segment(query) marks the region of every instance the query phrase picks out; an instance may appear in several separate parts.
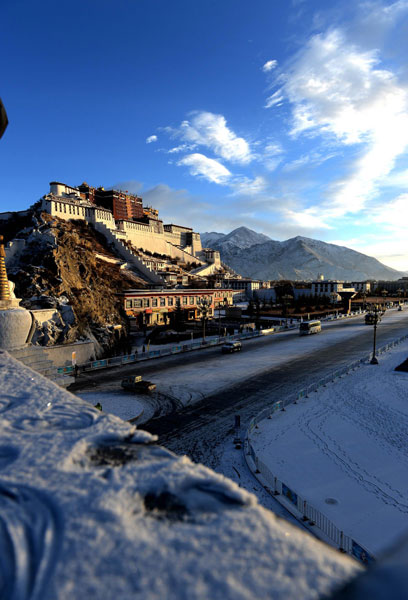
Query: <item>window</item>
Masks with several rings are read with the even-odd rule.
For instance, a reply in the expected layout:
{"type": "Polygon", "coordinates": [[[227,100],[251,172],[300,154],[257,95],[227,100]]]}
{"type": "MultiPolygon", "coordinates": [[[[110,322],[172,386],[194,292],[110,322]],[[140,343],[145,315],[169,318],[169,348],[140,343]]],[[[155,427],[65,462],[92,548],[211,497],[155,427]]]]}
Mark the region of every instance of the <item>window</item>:
{"type": "Polygon", "coordinates": [[[182,301],[183,305],[187,305],[188,302],[188,298],[187,297],[183,297],[183,300],[182,301]]]}
{"type": "Polygon", "coordinates": [[[158,302],[157,298],[152,298],[152,307],[156,307],[158,306],[158,302]]]}
{"type": "Polygon", "coordinates": [[[126,300],[125,303],[125,307],[126,309],[130,309],[132,306],[132,300],[126,300]]]}
{"type": "Polygon", "coordinates": [[[195,299],[194,297],[190,297],[190,298],[189,300],[191,305],[195,304],[195,299]]]}
{"type": "Polygon", "coordinates": [[[166,299],[163,297],[161,297],[160,300],[160,306],[162,307],[166,305],[166,299]]]}
{"type": "Polygon", "coordinates": [[[146,298],[145,298],[143,300],[143,307],[145,307],[145,308],[150,306],[150,299],[146,298]]]}
{"type": "Polygon", "coordinates": [[[173,306],[174,300],[174,298],[172,297],[168,297],[167,302],[168,302],[168,306],[173,306]]]}
{"type": "Polygon", "coordinates": [[[142,306],[142,300],[140,299],[137,299],[133,300],[133,307],[136,308],[141,308],[142,306]]]}

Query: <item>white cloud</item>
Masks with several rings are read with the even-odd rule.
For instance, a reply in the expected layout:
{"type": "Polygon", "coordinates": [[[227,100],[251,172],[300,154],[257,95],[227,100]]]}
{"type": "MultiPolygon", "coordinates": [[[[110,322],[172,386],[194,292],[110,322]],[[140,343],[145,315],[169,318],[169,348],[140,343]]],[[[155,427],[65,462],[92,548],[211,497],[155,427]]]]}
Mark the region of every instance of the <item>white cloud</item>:
{"type": "Polygon", "coordinates": [[[401,234],[401,237],[406,239],[406,232],[408,220],[408,193],[403,193],[396,198],[386,203],[382,203],[374,208],[371,209],[368,219],[374,223],[379,224],[386,228],[393,230],[401,234]]]}
{"type": "Polygon", "coordinates": [[[274,106],[280,106],[283,102],[285,98],[285,96],[282,90],[283,89],[280,89],[266,99],[265,109],[266,108],[270,108],[274,106]]]}
{"type": "Polygon", "coordinates": [[[179,129],[174,131],[181,139],[189,144],[203,146],[210,149],[219,157],[225,160],[242,164],[248,164],[253,158],[249,144],[244,138],[236,136],[234,132],[227,127],[226,120],[224,116],[203,111],[201,112],[193,113],[191,119],[183,121],[179,129]]]}
{"type": "Polygon", "coordinates": [[[263,65],[262,70],[262,71],[266,73],[269,72],[274,69],[277,65],[277,61],[275,60],[269,60],[263,65]]]}
{"type": "Polygon", "coordinates": [[[157,141],[158,139],[159,138],[155,135],[152,135],[146,138],[146,143],[149,144],[157,141]]]}
{"type": "Polygon", "coordinates": [[[284,150],[282,146],[279,142],[270,142],[265,145],[263,152],[262,160],[265,167],[270,171],[274,171],[283,159],[284,150]]]}
{"type": "Polygon", "coordinates": [[[310,152],[307,154],[301,155],[300,157],[289,162],[285,164],[282,168],[282,172],[291,172],[296,170],[302,168],[307,165],[318,166],[322,164],[335,156],[335,153],[328,153],[322,154],[318,152],[310,152]]]}
{"type": "Polygon", "coordinates": [[[312,207],[304,210],[295,211],[283,208],[282,213],[286,221],[297,226],[301,229],[314,231],[331,229],[331,226],[326,223],[323,215],[319,213],[319,211],[312,207]]]}
{"type": "Polygon", "coordinates": [[[267,189],[268,183],[265,178],[261,176],[258,176],[252,179],[246,177],[238,178],[230,183],[231,186],[234,191],[234,195],[243,195],[248,196],[257,195],[263,192],[267,189]]]}
{"type": "Polygon", "coordinates": [[[178,153],[186,151],[189,151],[195,148],[195,145],[193,144],[181,144],[168,150],[168,152],[169,154],[178,153]]]}
{"type": "Polygon", "coordinates": [[[180,166],[188,166],[192,175],[204,178],[211,182],[223,185],[227,184],[231,176],[231,172],[223,165],[219,162],[204,155],[199,153],[194,153],[186,156],[177,163],[180,166]]]}
{"type": "Polygon", "coordinates": [[[380,68],[377,50],[363,51],[349,43],[344,34],[339,30],[332,30],[327,33],[314,36],[297,56],[287,74],[284,85],[267,99],[267,106],[271,107],[287,97],[292,104],[293,110],[292,136],[308,132],[314,135],[320,134],[343,145],[361,144],[362,148],[348,176],[335,182],[330,189],[330,195],[332,216],[358,211],[377,193],[377,186],[393,169],[397,158],[408,149],[408,91],[390,70],[380,68]]]}

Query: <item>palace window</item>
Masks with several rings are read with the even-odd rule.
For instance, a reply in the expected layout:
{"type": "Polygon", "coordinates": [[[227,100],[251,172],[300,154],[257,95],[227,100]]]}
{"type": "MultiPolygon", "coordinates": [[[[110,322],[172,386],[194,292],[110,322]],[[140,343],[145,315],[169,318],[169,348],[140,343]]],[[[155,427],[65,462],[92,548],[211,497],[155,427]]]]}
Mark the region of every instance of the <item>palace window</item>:
{"type": "Polygon", "coordinates": [[[188,302],[188,298],[187,297],[183,297],[183,300],[182,301],[183,305],[187,305],[188,302]]]}
{"type": "Polygon", "coordinates": [[[166,299],[163,297],[161,297],[160,300],[160,306],[162,307],[166,305],[166,299]]]}
{"type": "Polygon", "coordinates": [[[146,298],[144,298],[143,301],[143,307],[145,307],[146,308],[150,306],[150,299],[146,298]]]}
{"type": "Polygon", "coordinates": [[[158,302],[157,298],[152,298],[152,307],[156,307],[158,306],[158,302]]]}
{"type": "Polygon", "coordinates": [[[194,297],[190,297],[190,303],[191,305],[195,304],[195,299],[194,297]]]}
{"type": "Polygon", "coordinates": [[[172,297],[168,297],[167,302],[168,300],[168,306],[173,306],[174,300],[174,298],[172,297]]]}
{"type": "Polygon", "coordinates": [[[133,307],[136,308],[141,308],[142,306],[142,300],[140,299],[137,299],[133,300],[133,307]]]}

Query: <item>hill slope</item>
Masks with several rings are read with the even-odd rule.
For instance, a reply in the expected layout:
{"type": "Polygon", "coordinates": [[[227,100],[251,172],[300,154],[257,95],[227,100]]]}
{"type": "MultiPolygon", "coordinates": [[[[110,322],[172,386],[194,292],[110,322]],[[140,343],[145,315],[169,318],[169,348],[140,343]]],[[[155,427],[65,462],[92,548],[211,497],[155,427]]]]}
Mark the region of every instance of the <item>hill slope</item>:
{"type": "MultiPolygon", "coordinates": [[[[230,234],[219,239],[211,246],[220,251],[222,260],[243,276],[261,279],[289,279],[293,280],[314,279],[321,273],[328,279],[353,280],[381,279],[392,280],[397,279],[407,274],[385,266],[376,259],[345,247],[339,246],[300,236],[281,242],[271,240],[246,246],[244,241],[251,239],[246,232],[242,242],[237,235],[238,229],[230,234]]],[[[252,232],[256,236],[260,235],[252,232]]]]}

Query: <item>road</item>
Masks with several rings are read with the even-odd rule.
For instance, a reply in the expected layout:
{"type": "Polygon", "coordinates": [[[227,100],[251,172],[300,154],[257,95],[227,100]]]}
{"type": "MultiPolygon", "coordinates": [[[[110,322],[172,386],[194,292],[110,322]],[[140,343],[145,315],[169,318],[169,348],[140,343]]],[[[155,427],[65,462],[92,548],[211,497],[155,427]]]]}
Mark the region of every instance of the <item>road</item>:
{"type": "MultiPolygon", "coordinates": [[[[72,391],[91,389],[104,389],[117,385],[126,373],[141,374],[146,378],[177,379],[182,380],[192,373],[203,373],[203,380],[199,375],[189,386],[195,388],[196,394],[201,394],[202,399],[184,408],[178,404],[172,413],[153,419],[142,427],[159,436],[159,442],[177,453],[186,454],[196,462],[201,462],[212,468],[217,468],[225,448],[225,441],[232,438],[235,414],[240,414],[243,428],[253,416],[272,402],[298,391],[336,369],[366,355],[372,348],[373,328],[364,325],[361,317],[323,325],[325,330],[318,336],[299,337],[296,331],[245,341],[242,355],[221,356],[219,347],[181,355],[175,355],[158,360],[82,376],[72,391]],[[236,363],[236,375],[242,379],[234,384],[234,377],[225,379],[222,388],[209,393],[204,384],[205,375],[213,373],[212,380],[222,376],[222,368],[233,369],[236,363]],[[243,362],[249,362],[255,355],[260,357],[271,356],[270,364],[254,370],[242,378],[243,362]],[[290,348],[297,348],[296,354],[290,348]],[[301,343],[305,351],[302,355],[301,343]]],[[[389,311],[379,326],[377,333],[377,347],[408,333],[408,312],[389,311]]],[[[247,370],[253,367],[246,365],[247,370]]]]}

